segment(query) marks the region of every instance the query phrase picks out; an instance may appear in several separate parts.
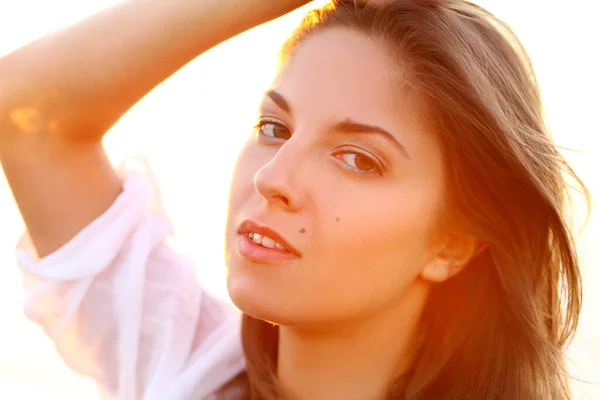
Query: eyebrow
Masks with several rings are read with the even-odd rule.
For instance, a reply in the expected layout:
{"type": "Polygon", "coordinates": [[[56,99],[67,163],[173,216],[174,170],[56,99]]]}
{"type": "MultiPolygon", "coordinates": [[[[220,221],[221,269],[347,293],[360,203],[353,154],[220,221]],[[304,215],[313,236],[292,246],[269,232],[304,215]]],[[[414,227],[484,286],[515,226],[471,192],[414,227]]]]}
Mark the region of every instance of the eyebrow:
{"type": "Polygon", "coordinates": [[[266,92],[265,91],[265,95],[271,99],[277,106],[287,113],[291,115],[292,113],[291,108],[288,102],[287,101],[281,94],[274,90],[270,90],[266,92]]]}
{"type": "Polygon", "coordinates": [[[347,134],[374,134],[384,138],[394,146],[398,150],[401,152],[403,156],[410,160],[411,158],[406,147],[392,134],[383,128],[354,121],[348,117],[347,119],[334,125],[333,130],[347,134]]]}
{"type": "MultiPolygon", "coordinates": [[[[410,160],[411,158],[407,148],[392,134],[388,131],[380,127],[362,123],[346,118],[345,120],[337,123],[332,127],[332,131],[340,132],[346,134],[355,134],[359,135],[374,134],[384,138],[403,154],[403,156],[410,160]]],[[[280,108],[285,112],[292,115],[290,104],[288,102],[281,94],[274,90],[270,90],[264,93],[268,97],[280,108]]]]}

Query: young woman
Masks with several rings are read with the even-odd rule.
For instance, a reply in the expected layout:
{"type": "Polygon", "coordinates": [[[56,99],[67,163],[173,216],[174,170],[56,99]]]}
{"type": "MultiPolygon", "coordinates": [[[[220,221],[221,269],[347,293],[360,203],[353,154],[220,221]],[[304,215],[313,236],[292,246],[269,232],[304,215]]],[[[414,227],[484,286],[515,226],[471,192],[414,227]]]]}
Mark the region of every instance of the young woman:
{"type": "Polygon", "coordinates": [[[240,154],[232,182],[226,239],[229,294],[244,316],[208,296],[194,277],[194,266],[166,245],[170,229],[145,170],[125,164],[114,170],[100,144],[105,131],[142,96],[197,55],[236,34],[302,6],[303,0],[180,0],[158,1],[131,0],[0,59],[0,158],[28,229],[17,249],[28,295],[24,311],[44,328],[69,366],[97,381],[107,397],[122,399],[215,399],[219,398],[290,399],[566,399],[570,397],[562,350],[576,328],[581,299],[578,263],[563,209],[567,186],[564,173],[577,179],[548,136],[535,77],[525,53],[510,30],[482,8],[460,0],[339,1],[311,14],[283,47],[280,69],[261,105],[257,125],[240,154]]]}

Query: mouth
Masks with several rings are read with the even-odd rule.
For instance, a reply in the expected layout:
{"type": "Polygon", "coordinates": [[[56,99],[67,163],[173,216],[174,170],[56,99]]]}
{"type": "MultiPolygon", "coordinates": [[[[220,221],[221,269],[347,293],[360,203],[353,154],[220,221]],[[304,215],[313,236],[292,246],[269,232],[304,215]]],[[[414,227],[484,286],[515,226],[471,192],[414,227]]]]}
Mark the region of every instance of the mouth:
{"type": "Polygon", "coordinates": [[[294,247],[280,234],[274,230],[249,219],[243,221],[239,227],[237,232],[239,236],[238,245],[238,250],[242,256],[256,262],[269,264],[292,260],[301,257],[301,253],[294,247]]]}

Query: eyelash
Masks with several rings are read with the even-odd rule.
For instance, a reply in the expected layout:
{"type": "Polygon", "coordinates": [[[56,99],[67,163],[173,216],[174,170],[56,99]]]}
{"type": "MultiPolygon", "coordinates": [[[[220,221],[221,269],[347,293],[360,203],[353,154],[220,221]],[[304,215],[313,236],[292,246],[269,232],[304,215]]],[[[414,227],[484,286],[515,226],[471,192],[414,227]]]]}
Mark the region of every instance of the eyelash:
{"type": "MultiPolygon", "coordinates": [[[[384,171],[382,164],[377,158],[364,152],[354,149],[347,148],[336,151],[333,155],[338,161],[344,164],[343,167],[346,169],[364,176],[381,176],[384,171]],[[341,155],[347,155],[352,154],[366,158],[375,165],[375,171],[361,171],[351,166],[339,157],[341,155]]],[[[262,131],[265,125],[271,124],[278,128],[282,128],[288,131],[290,130],[283,124],[275,120],[263,118],[256,124],[254,128],[260,138],[272,143],[280,143],[283,141],[288,140],[283,138],[276,138],[265,135],[262,131]]]]}
{"type": "MultiPolygon", "coordinates": [[[[269,125],[269,124],[273,125],[278,128],[282,128],[288,131],[290,130],[283,124],[275,120],[263,118],[257,124],[254,128],[257,132],[260,137],[270,142],[275,142],[279,143],[282,140],[286,140],[288,139],[270,137],[261,132],[265,125],[269,125]]],[[[291,137],[291,132],[290,135],[291,137]]]]}
{"type": "Polygon", "coordinates": [[[380,176],[384,173],[384,168],[377,158],[366,153],[355,149],[350,149],[346,148],[336,152],[333,154],[338,160],[344,164],[343,166],[344,168],[362,175],[369,176],[380,176]],[[360,170],[351,166],[339,157],[341,155],[346,155],[351,154],[363,157],[369,160],[374,166],[373,171],[366,171],[360,170]]]}

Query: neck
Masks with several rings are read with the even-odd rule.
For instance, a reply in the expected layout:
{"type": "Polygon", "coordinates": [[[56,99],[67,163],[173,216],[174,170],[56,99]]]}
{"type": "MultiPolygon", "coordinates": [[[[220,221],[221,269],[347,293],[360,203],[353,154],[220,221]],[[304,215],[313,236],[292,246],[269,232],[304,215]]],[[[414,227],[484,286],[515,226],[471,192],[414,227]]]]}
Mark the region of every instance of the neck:
{"type": "Polygon", "coordinates": [[[416,328],[426,299],[425,292],[421,293],[406,296],[404,301],[375,315],[363,317],[358,321],[350,321],[320,329],[305,329],[281,326],[279,330],[279,345],[277,374],[286,398],[297,400],[343,399],[348,400],[385,399],[389,392],[390,386],[411,364],[410,351],[413,347],[416,328]]]}

